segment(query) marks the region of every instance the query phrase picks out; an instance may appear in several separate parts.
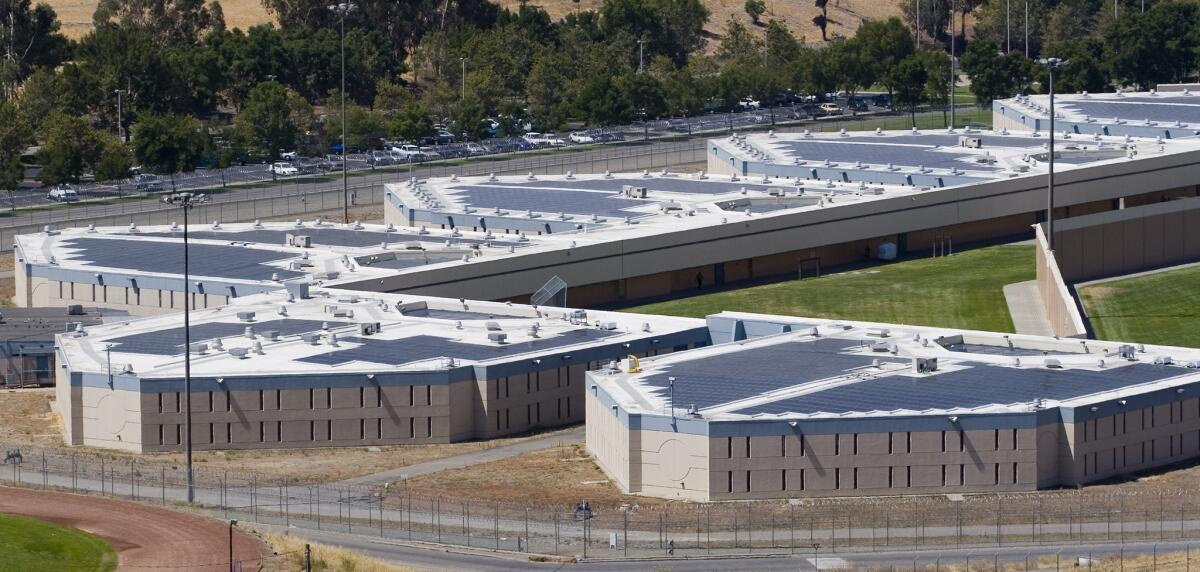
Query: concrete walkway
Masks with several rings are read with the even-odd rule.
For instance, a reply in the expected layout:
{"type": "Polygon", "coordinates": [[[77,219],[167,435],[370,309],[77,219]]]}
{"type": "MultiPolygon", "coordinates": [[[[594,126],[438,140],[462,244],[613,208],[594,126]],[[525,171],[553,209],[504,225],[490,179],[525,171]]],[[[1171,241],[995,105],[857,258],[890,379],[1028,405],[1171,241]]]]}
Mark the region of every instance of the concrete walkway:
{"type": "Polygon", "coordinates": [[[584,437],[584,427],[580,426],[571,430],[515,443],[444,458],[326,484],[333,487],[343,486],[378,485],[435,473],[445,470],[459,468],[511,458],[518,455],[550,449],[564,443],[580,443],[584,437]]]}
{"type": "Polygon", "coordinates": [[[1045,315],[1044,305],[1035,280],[1005,285],[1003,290],[1009,311],[1013,321],[1016,333],[1021,334],[1049,336],[1053,335],[1051,324],[1045,315]]]}

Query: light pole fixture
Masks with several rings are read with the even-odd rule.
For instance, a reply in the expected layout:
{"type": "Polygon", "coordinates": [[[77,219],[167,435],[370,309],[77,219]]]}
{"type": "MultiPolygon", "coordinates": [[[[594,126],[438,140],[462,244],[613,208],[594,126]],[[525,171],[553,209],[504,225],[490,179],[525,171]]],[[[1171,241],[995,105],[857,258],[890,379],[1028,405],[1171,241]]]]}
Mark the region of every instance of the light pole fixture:
{"type": "Polygon", "coordinates": [[[123,115],[122,96],[125,90],[119,89],[114,90],[117,97],[117,109],[118,119],[117,124],[119,137],[123,143],[127,142],[125,135],[123,124],[123,115]]]}
{"type": "Polygon", "coordinates": [[[465,100],[466,77],[465,66],[467,59],[466,57],[459,57],[462,66],[461,77],[461,99],[465,100]]]}
{"type": "Polygon", "coordinates": [[[1040,58],[1036,61],[1048,70],[1049,111],[1049,142],[1048,165],[1047,220],[1047,238],[1049,250],[1054,251],[1054,229],[1053,225],[1054,191],[1054,160],[1055,126],[1054,79],[1054,72],[1069,62],[1060,58],[1040,58]]]}
{"type": "Polygon", "coordinates": [[[180,192],[162,197],[162,202],[180,207],[183,212],[183,238],[184,316],[184,410],[187,503],[192,503],[195,499],[193,464],[193,451],[191,390],[190,357],[191,353],[190,334],[190,308],[193,299],[191,289],[189,270],[189,242],[188,237],[189,211],[197,205],[208,202],[208,195],[185,192],[180,192]]]}
{"type": "Polygon", "coordinates": [[[644,40],[639,38],[637,42],[639,50],[639,61],[637,73],[642,73],[644,68],[644,40]]]}
{"type": "Polygon", "coordinates": [[[345,50],[345,19],[347,14],[356,8],[355,4],[347,2],[328,6],[328,9],[336,13],[339,17],[339,22],[341,82],[340,96],[341,118],[341,162],[343,189],[343,221],[349,224],[350,220],[348,212],[349,197],[348,188],[348,178],[346,158],[347,151],[346,128],[346,84],[345,73],[346,69],[345,50]]]}

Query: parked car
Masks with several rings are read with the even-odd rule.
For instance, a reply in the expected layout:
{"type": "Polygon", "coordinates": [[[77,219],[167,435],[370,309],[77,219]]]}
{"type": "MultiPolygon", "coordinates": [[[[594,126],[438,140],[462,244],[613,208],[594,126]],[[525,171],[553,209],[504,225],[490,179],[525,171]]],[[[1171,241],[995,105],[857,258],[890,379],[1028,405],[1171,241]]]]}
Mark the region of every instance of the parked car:
{"type": "Polygon", "coordinates": [[[289,163],[285,162],[275,162],[269,167],[269,171],[276,176],[281,176],[285,177],[290,176],[295,176],[300,174],[300,170],[289,163]]]}
{"type": "Polygon", "coordinates": [[[134,176],[135,189],[139,192],[158,192],[163,190],[163,183],[161,179],[158,175],[147,173],[141,173],[134,176]]]}
{"type": "MultiPolygon", "coordinates": [[[[430,147],[420,147],[419,149],[421,157],[421,160],[436,160],[442,158],[442,154],[438,151],[430,147]]],[[[416,160],[415,156],[413,160],[416,160]]]]}
{"type": "Polygon", "coordinates": [[[827,102],[819,105],[818,108],[821,112],[827,115],[839,115],[843,113],[841,108],[836,104],[827,102]]]}
{"type": "Polygon", "coordinates": [[[73,189],[68,186],[62,185],[52,188],[47,194],[47,199],[58,202],[72,202],[78,200],[78,193],[73,189]]]}
{"type": "Polygon", "coordinates": [[[868,105],[865,99],[860,96],[855,96],[848,99],[847,107],[850,111],[857,112],[864,112],[868,110],[868,105]]]}
{"type": "Polygon", "coordinates": [[[891,96],[886,93],[881,93],[875,95],[872,99],[872,104],[878,107],[891,107],[891,96]]]}
{"type": "Polygon", "coordinates": [[[578,144],[589,144],[595,142],[595,138],[586,132],[572,132],[568,135],[568,139],[572,142],[578,144]]]}
{"type": "Polygon", "coordinates": [[[566,142],[561,138],[556,135],[552,134],[545,134],[543,138],[548,146],[565,146],[566,142]]]}
{"type": "Polygon", "coordinates": [[[379,150],[374,150],[368,155],[368,159],[371,164],[378,166],[391,165],[396,162],[392,155],[389,151],[379,150]]]}
{"type": "Polygon", "coordinates": [[[280,157],[282,160],[290,162],[295,161],[301,157],[296,151],[287,151],[281,153],[280,157]]]}
{"type": "Polygon", "coordinates": [[[467,154],[473,156],[486,154],[489,151],[480,144],[471,142],[473,143],[467,143],[464,148],[466,150],[467,154]]]}
{"type": "Polygon", "coordinates": [[[545,136],[538,132],[532,132],[532,131],[525,134],[522,138],[526,143],[536,147],[547,146],[549,143],[545,136]]]}
{"type": "Polygon", "coordinates": [[[398,162],[407,162],[410,158],[415,161],[423,160],[421,150],[418,146],[409,144],[402,144],[400,145],[393,145],[389,150],[398,162]]]}
{"type": "Polygon", "coordinates": [[[759,101],[754,99],[751,97],[745,97],[738,101],[737,106],[738,111],[747,111],[752,110],[759,109],[760,105],[759,101]]]}
{"type": "Polygon", "coordinates": [[[293,164],[299,171],[302,174],[308,175],[313,174],[319,174],[328,170],[328,166],[321,159],[313,158],[300,158],[293,162],[293,164]]]}

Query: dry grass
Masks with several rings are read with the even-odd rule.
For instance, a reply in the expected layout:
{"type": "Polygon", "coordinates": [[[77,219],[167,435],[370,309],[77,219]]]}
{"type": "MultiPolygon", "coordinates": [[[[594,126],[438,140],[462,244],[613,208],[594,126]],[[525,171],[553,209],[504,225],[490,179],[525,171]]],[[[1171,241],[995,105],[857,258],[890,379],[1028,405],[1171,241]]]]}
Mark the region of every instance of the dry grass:
{"type": "Polygon", "coordinates": [[[288,572],[304,569],[304,550],[306,543],[311,549],[312,570],[328,572],[413,572],[427,569],[390,564],[347,549],[308,541],[285,534],[269,533],[259,534],[277,557],[266,558],[263,565],[264,572],[288,572]]]}
{"type": "MultiPolygon", "coordinates": [[[[829,35],[851,36],[864,20],[874,20],[900,15],[901,0],[833,0],[829,5],[829,35]]],[[[812,18],[819,13],[812,2],[796,2],[792,0],[766,0],[767,10],[760,21],[775,19],[787,25],[797,37],[804,36],[809,43],[820,42],[820,32],[812,23],[812,18]]],[[[44,0],[56,10],[66,35],[76,39],[83,36],[91,29],[96,0],[44,0]]],[[[710,39],[709,51],[714,50],[731,16],[753,29],[751,20],[744,10],[744,0],[703,0],[711,13],[706,31],[710,39]]],[[[259,0],[222,0],[227,27],[244,29],[257,24],[274,22],[274,18],[263,7],[259,0]]],[[[529,4],[543,7],[555,21],[573,12],[598,9],[603,0],[529,0],[529,4]]],[[[496,0],[500,5],[516,9],[522,0],[496,0]]]]}
{"type": "Polygon", "coordinates": [[[0,442],[18,444],[56,445],[62,443],[56,415],[51,412],[50,403],[54,396],[54,390],[49,388],[36,388],[32,389],[6,390],[0,391],[0,442]]]}
{"type": "MultiPolygon", "coordinates": [[[[92,29],[92,18],[98,0],[42,0],[55,9],[62,24],[62,33],[71,38],[78,39],[92,29]]],[[[273,16],[266,11],[259,0],[221,0],[221,4],[228,27],[245,29],[251,26],[275,21],[273,16]]]]}
{"type": "Polygon", "coordinates": [[[519,505],[568,507],[587,499],[595,507],[614,507],[623,504],[657,505],[668,501],[622,494],[594,462],[582,444],[570,443],[554,448],[462,469],[449,470],[409,480],[406,487],[415,495],[422,496],[501,501],[519,505]]]}
{"type": "MultiPolygon", "coordinates": [[[[885,19],[891,16],[899,16],[902,0],[834,0],[829,3],[828,12],[830,23],[827,29],[830,38],[835,35],[852,36],[863,21],[885,19]]],[[[766,0],[767,11],[759,20],[764,23],[774,18],[785,25],[798,37],[804,37],[808,43],[819,43],[821,38],[820,31],[812,24],[812,20],[819,12],[812,2],[797,2],[793,0],[766,0]]],[[[728,21],[731,17],[752,29],[764,30],[766,25],[755,27],[744,9],[745,0],[703,0],[711,13],[705,32],[709,39],[708,51],[712,53],[726,30],[728,21]]],[[[542,7],[556,20],[570,13],[598,9],[603,2],[599,0],[528,0],[528,4],[542,7]]],[[[496,0],[501,5],[515,10],[523,0],[496,0]]]]}
{"type": "MultiPolygon", "coordinates": [[[[556,433],[552,432],[493,440],[431,445],[402,445],[373,447],[208,451],[196,452],[193,457],[198,470],[227,471],[238,473],[257,473],[261,479],[287,478],[301,484],[346,479],[532,439],[556,433]]],[[[63,447],[56,414],[51,412],[50,403],[54,396],[53,389],[0,390],[0,445],[33,445],[51,448],[63,447]]],[[[142,462],[180,465],[185,462],[182,454],[152,454],[136,455],[117,451],[72,447],[73,452],[100,454],[110,458],[126,459],[135,458],[142,462]]]]}

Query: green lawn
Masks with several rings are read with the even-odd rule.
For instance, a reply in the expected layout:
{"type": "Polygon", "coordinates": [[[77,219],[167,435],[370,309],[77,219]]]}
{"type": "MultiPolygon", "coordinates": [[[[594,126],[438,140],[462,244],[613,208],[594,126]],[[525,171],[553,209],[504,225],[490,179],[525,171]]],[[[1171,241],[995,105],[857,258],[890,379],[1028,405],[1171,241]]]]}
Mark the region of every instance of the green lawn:
{"type": "Polygon", "coordinates": [[[949,257],[912,259],[814,278],[762,285],[663,302],[627,309],[632,312],[700,317],[726,310],[800,316],[924,325],[1011,332],[1013,326],[1002,291],[1003,285],[1035,279],[1034,247],[1022,245],[1002,245],[961,252],[949,257]]]}
{"type": "Polygon", "coordinates": [[[0,515],[0,572],[112,571],[116,569],[118,558],[113,548],[100,538],[75,529],[62,527],[42,521],[11,515],[0,515]]]}
{"type": "Polygon", "coordinates": [[[1081,288],[1079,294],[1091,324],[1098,339],[1193,347],[1200,347],[1200,311],[1195,304],[1200,298],[1200,266],[1181,269],[1105,282],[1081,288]]]}

